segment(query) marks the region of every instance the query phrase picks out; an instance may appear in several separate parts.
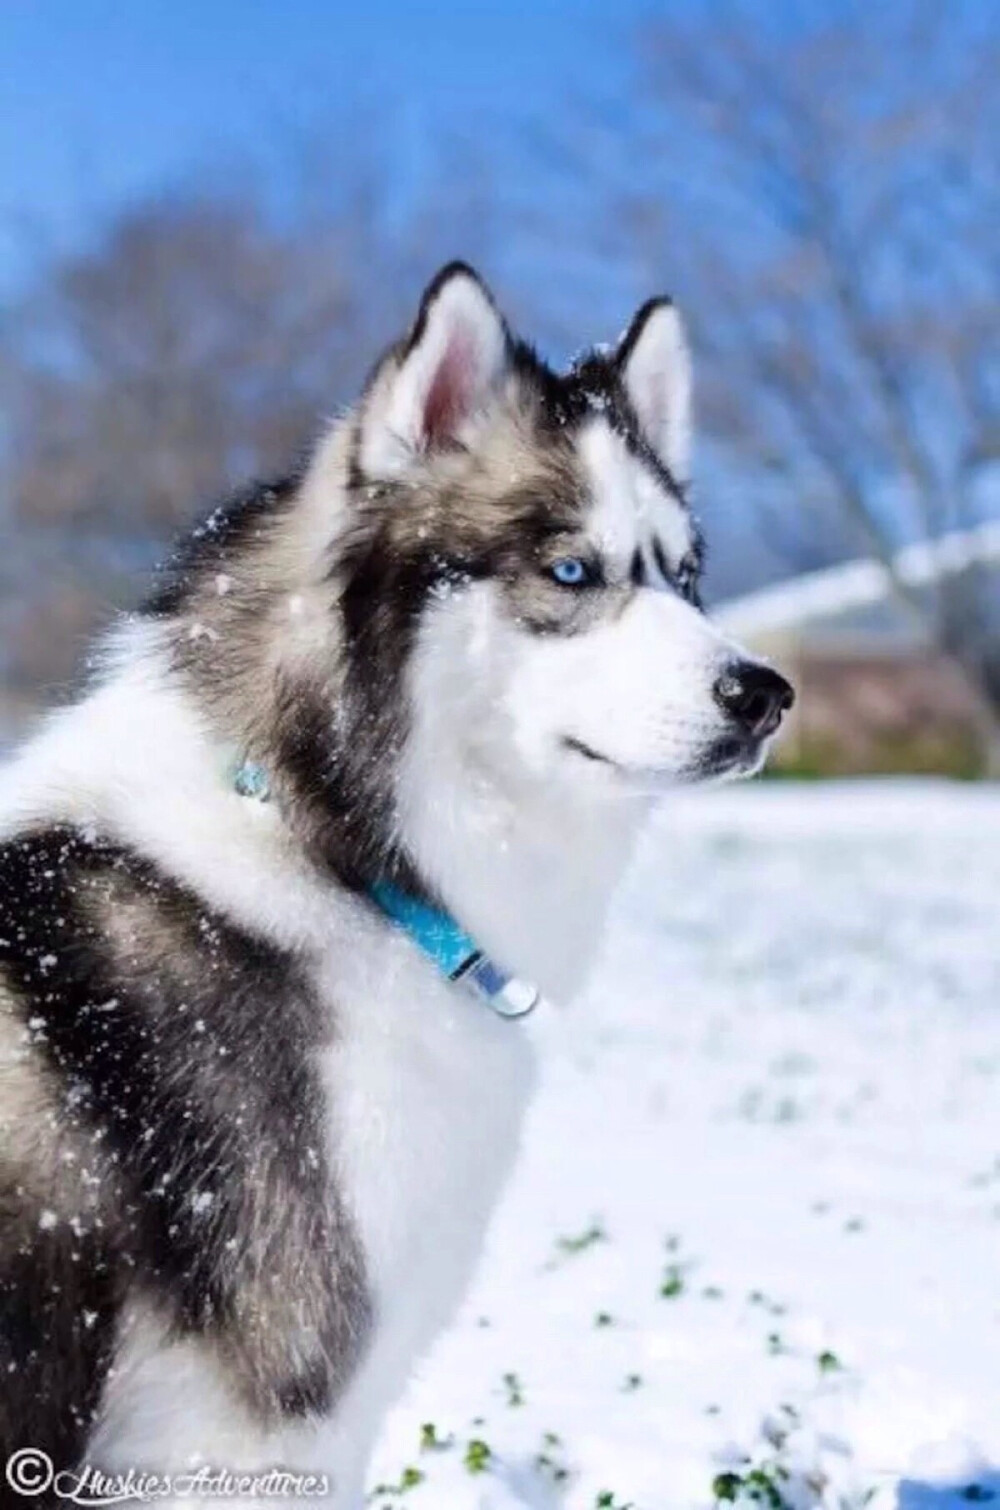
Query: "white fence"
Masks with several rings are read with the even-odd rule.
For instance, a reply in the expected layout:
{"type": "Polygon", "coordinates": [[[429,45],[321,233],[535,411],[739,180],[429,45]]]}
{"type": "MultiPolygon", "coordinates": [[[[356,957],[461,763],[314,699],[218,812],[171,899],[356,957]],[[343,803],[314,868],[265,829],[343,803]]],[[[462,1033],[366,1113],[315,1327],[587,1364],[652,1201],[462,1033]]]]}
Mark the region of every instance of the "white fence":
{"type": "MultiPolygon", "coordinates": [[[[843,614],[880,603],[893,592],[888,568],[873,560],[857,560],[801,576],[720,605],[713,615],[732,635],[749,637],[797,629],[809,624],[835,619],[843,614]]],[[[949,575],[959,574],[975,564],[1000,561],[1000,520],[989,521],[973,529],[953,532],[932,541],[914,543],[900,551],[893,561],[893,573],[901,583],[917,589],[949,575]]]]}

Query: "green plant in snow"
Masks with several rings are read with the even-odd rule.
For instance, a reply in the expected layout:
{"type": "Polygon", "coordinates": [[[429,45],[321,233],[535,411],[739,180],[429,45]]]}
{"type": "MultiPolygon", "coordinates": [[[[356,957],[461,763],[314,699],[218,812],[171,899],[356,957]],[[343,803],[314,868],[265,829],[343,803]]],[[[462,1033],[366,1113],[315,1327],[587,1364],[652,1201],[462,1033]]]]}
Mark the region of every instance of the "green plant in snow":
{"type": "Polygon", "coordinates": [[[454,1437],[450,1434],[444,1438],[440,1436],[434,1422],[423,1423],[420,1429],[420,1448],[421,1452],[438,1451],[447,1451],[454,1443],[454,1437]]]}
{"type": "Polygon", "coordinates": [[[712,1491],[716,1506],[729,1503],[750,1506],[763,1506],[770,1510],[795,1510],[783,1491],[789,1477],[788,1471],[777,1464],[768,1463],[756,1466],[744,1472],[728,1471],[719,1474],[712,1480],[712,1491]]]}
{"type": "Polygon", "coordinates": [[[771,1315],[776,1317],[784,1315],[787,1309],[784,1305],[772,1300],[759,1290],[754,1290],[748,1293],[748,1303],[762,1307],[771,1315]]]}
{"type": "Polygon", "coordinates": [[[556,1433],[547,1432],[542,1436],[543,1450],[537,1454],[534,1461],[539,1472],[555,1484],[563,1484],[569,1477],[569,1469],[561,1457],[557,1456],[562,1446],[561,1440],[556,1433]]]}
{"type": "Polygon", "coordinates": [[[468,1442],[463,1461],[467,1471],[471,1474],[479,1474],[488,1470],[492,1460],[492,1452],[488,1444],[481,1439],[474,1438],[468,1442]]]}
{"type": "Polygon", "coordinates": [[[369,1500],[382,1499],[394,1499],[403,1495],[423,1482],[425,1478],[423,1471],[413,1466],[407,1466],[403,1470],[398,1483],[394,1484],[385,1483],[376,1486],[369,1496],[369,1500]]]}
{"type": "Polygon", "coordinates": [[[599,1219],[595,1219],[590,1225],[579,1234],[559,1237],[556,1242],[556,1246],[560,1253],[566,1256],[575,1256],[602,1242],[608,1241],[608,1235],[603,1224],[599,1219]]]}
{"type": "Polygon", "coordinates": [[[672,1262],[667,1267],[660,1285],[659,1293],[661,1297],[670,1299],[679,1297],[683,1293],[685,1286],[684,1274],[680,1265],[672,1262]]]}

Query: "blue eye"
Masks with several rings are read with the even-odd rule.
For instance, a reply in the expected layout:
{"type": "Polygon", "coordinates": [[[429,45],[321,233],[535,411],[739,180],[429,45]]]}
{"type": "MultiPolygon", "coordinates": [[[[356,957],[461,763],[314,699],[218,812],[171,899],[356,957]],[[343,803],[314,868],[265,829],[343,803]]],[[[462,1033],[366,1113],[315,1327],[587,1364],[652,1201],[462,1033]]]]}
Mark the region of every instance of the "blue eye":
{"type": "Polygon", "coordinates": [[[585,585],[594,579],[591,569],[585,561],[580,558],[572,557],[566,557],[555,561],[549,569],[551,577],[560,585],[573,587],[585,585]]]}

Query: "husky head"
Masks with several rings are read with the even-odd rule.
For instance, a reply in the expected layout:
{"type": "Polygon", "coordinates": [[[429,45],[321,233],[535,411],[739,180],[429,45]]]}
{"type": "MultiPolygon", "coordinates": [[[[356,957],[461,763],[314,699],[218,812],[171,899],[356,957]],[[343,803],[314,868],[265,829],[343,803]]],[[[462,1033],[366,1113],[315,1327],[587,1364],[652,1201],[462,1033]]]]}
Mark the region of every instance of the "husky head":
{"type": "Polygon", "coordinates": [[[645,303],[614,350],[588,353],[565,374],[555,374],[511,334],[482,281],[464,264],[452,264],[429,285],[410,335],[376,368],[356,421],[350,472],[355,503],[345,543],[343,602],[348,635],[377,700],[400,681],[408,710],[408,765],[470,772],[515,794],[528,788],[591,802],[755,771],[793,695],[788,682],[720,635],[700,609],[702,544],[688,502],[691,397],[690,360],[680,316],[667,298],[645,303]]]}
{"type": "Polygon", "coordinates": [[[428,287],[411,332],[378,363],[358,406],[336,422],[299,475],[238,498],[197,529],[146,609],[164,622],[172,657],[225,746],[265,765],[280,808],[311,854],[359,891],[386,875],[443,899],[486,946],[559,995],[577,980],[649,799],[669,787],[745,774],[757,769],[793,695],[786,681],[714,630],[698,603],[702,544],[689,508],[690,369],[682,322],[668,299],[645,304],[615,349],[592,352],[556,374],[510,332],[483,283],[465,264],[451,264],[428,287]]]}

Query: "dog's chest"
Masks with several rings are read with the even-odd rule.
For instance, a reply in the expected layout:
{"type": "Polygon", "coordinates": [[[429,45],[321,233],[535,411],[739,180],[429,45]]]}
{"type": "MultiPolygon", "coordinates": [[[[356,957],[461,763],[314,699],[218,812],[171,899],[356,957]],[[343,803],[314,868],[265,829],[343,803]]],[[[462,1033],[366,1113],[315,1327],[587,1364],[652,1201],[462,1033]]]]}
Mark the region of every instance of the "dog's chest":
{"type": "Polygon", "coordinates": [[[361,943],[347,972],[341,955],[322,983],[335,1023],[334,1039],[323,1055],[322,1071],[327,1092],[331,1165],[345,1200],[356,1221],[380,1320],[409,1334],[414,1347],[444,1323],[471,1274],[490,1215],[516,1157],[522,1120],[534,1079],[528,1024],[503,1020],[467,989],[451,985],[402,937],[361,943]]]}

